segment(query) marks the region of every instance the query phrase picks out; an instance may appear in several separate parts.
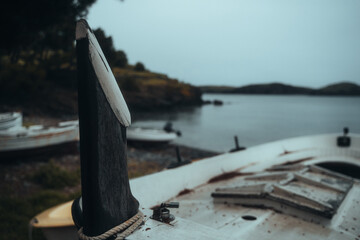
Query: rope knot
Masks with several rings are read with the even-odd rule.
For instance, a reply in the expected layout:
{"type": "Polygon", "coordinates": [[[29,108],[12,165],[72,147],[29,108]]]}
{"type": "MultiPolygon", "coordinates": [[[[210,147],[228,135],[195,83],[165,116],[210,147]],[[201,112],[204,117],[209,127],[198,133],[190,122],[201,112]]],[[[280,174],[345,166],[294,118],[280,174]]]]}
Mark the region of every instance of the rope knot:
{"type": "Polygon", "coordinates": [[[128,236],[133,232],[142,224],[143,220],[144,217],[142,212],[138,210],[138,213],[128,220],[121,224],[116,226],[102,234],[97,236],[88,236],[83,233],[83,227],[79,228],[78,235],[81,240],[105,240],[113,236],[116,236],[115,240],[118,240],[123,239],[128,236]]]}

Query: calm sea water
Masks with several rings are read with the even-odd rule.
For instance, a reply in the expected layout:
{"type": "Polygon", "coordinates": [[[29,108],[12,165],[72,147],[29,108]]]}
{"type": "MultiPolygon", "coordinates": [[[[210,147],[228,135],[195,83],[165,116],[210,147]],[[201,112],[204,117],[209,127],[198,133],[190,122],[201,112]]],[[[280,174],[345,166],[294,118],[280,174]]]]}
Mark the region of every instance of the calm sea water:
{"type": "Polygon", "coordinates": [[[360,97],[331,97],[309,96],[259,95],[237,95],[215,94],[205,94],[202,99],[207,100],[219,99],[225,103],[221,106],[207,105],[199,107],[167,112],[139,114],[133,124],[135,126],[162,128],[166,121],[172,121],[174,129],[179,129],[183,135],[174,142],[180,144],[215,151],[227,151],[234,147],[234,135],[238,136],[240,145],[248,147],[285,138],[316,134],[342,132],[343,127],[349,127],[350,132],[360,133],[360,97]]]}

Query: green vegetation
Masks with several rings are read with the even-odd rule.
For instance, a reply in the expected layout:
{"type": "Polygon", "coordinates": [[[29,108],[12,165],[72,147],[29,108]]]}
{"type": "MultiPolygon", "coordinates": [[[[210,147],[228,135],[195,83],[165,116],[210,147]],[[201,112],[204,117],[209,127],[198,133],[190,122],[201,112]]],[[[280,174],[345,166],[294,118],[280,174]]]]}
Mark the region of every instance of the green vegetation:
{"type": "Polygon", "coordinates": [[[57,165],[55,163],[52,159],[46,165],[42,166],[34,173],[29,176],[29,179],[35,183],[38,184],[47,189],[59,189],[63,188],[67,186],[75,186],[79,184],[81,176],[80,168],[74,171],[70,172],[63,169],[57,165]]]}

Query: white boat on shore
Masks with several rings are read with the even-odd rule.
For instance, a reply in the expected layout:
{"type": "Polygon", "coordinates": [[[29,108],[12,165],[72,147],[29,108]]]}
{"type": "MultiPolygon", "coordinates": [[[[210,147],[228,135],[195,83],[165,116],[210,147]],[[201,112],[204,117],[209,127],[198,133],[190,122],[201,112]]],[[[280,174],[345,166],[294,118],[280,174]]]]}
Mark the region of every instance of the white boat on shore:
{"type": "Polygon", "coordinates": [[[163,130],[155,129],[141,128],[137,127],[135,128],[128,128],[127,131],[127,141],[131,143],[133,142],[136,143],[142,143],[147,144],[145,143],[151,144],[149,143],[155,144],[159,143],[159,144],[163,143],[167,143],[176,139],[178,135],[174,132],[167,132],[163,130]]]}
{"type": "Polygon", "coordinates": [[[22,124],[22,114],[18,112],[10,112],[6,113],[1,113],[0,116],[0,131],[8,129],[14,127],[23,125],[22,124]]]}
{"type": "Polygon", "coordinates": [[[79,140],[78,121],[69,121],[65,122],[60,122],[57,126],[49,127],[45,127],[42,125],[35,125],[27,127],[21,126],[17,126],[4,130],[0,131],[0,155],[1,159],[13,158],[21,156],[28,156],[67,146],[79,140]]]}
{"type": "MultiPolygon", "coordinates": [[[[132,234],[128,239],[167,239],[171,235],[173,239],[319,239],[356,239],[360,233],[359,225],[360,217],[360,184],[359,180],[360,158],[360,134],[351,134],[351,147],[339,147],[337,143],[338,133],[288,139],[252,147],[240,152],[228,153],[199,161],[177,168],[130,180],[130,184],[133,194],[140,202],[140,208],[146,216],[144,226],[132,234]],[[175,220],[170,225],[151,219],[153,207],[165,202],[175,202],[180,203],[180,208],[174,210],[175,220]],[[340,171],[351,167],[357,178],[347,172],[339,173],[327,170],[326,167],[340,171]]],[[[36,216],[32,226],[42,229],[47,239],[78,239],[77,231],[71,216],[71,201],[48,210],[36,216]]]]}

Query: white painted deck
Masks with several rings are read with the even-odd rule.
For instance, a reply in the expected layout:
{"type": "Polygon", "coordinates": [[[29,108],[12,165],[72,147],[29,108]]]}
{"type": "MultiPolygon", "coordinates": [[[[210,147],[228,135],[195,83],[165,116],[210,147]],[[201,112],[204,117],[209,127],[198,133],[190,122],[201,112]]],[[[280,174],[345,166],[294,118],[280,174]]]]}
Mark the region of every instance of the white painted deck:
{"type": "MultiPolygon", "coordinates": [[[[358,180],[353,180],[352,186],[334,215],[330,219],[303,212],[304,216],[295,217],[286,213],[277,212],[271,209],[263,208],[249,207],[233,204],[215,203],[210,194],[218,188],[233,187],[246,181],[247,173],[260,173],[275,165],[294,162],[301,162],[304,166],[324,162],[334,161],[350,163],[360,167],[360,135],[350,134],[352,146],[344,148],[337,147],[336,139],[340,134],[327,134],[323,135],[288,139],[250,148],[244,151],[219,155],[215,157],[194,162],[179,168],[168,170],[131,180],[130,183],[133,194],[140,201],[141,209],[146,216],[145,224],[126,239],[270,239],[360,239],[360,184],[358,180]],[[148,218],[152,215],[151,207],[167,201],[176,201],[180,203],[180,209],[171,209],[171,213],[175,215],[176,220],[170,224],[159,222],[148,218]],[[209,183],[210,179],[228,172],[235,172],[245,174],[225,180],[209,183]],[[257,220],[244,220],[245,215],[255,217],[257,220]],[[188,190],[189,193],[178,196],[183,190],[188,190]]],[[[47,222],[38,222],[34,227],[42,227],[49,239],[61,239],[59,232],[68,231],[68,239],[76,239],[75,228],[69,220],[71,203],[67,203],[61,214],[47,215],[47,222]],[[55,227],[51,227],[55,223],[60,223],[55,227]]],[[[39,215],[39,219],[45,215],[39,215]]]]}
{"type": "Polygon", "coordinates": [[[359,181],[355,180],[353,185],[337,212],[330,220],[317,216],[311,221],[276,212],[270,209],[254,208],[231,204],[216,204],[210,195],[215,189],[236,185],[244,181],[245,176],[208,184],[208,180],[214,176],[237,169],[241,173],[261,172],[275,164],[298,161],[303,159],[303,164],[307,165],[327,161],[340,161],[360,165],[360,135],[352,135],[352,146],[348,148],[337,148],[336,143],[336,134],[290,139],[267,144],[251,148],[246,151],[222,155],[173,170],[142,178],[148,178],[146,182],[156,182],[158,186],[155,190],[148,185],[149,193],[144,190],[137,194],[141,178],[132,181],[131,185],[135,195],[138,199],[147,199],[141,202],[147,215],[152,215],[146,208],[164,201],[176,201],[180,202],[180,208],[170,211],[178,218],[170,225],[151,220],[147,220],[144,226],[128,239],[164,239],[170,236],[174,239],[356,239],[360,239],[360,186],[359,181]],[[185,188],[193,191],[180,197],[169,197],[169,195],[175,196],[185,188]],[[245,220],[241,217],[248,215],[256,217],[254,221],[245,220]],[[163,182],[159,179],[168,179],[163,182]],[[286,150],[287,154],[283,154],[286,150]]]}

